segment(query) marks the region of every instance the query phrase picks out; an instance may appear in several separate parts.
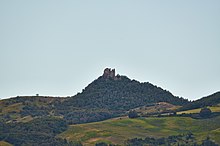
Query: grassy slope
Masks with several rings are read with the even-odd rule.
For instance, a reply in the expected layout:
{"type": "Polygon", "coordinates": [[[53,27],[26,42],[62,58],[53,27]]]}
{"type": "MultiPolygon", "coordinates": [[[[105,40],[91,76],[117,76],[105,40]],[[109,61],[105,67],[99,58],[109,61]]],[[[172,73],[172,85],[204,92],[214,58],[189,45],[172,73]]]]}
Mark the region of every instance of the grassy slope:
{"type": "Polygon", "coordinates": [[[173,105],[169,103],[165,102],[161,102],[157,103],[155,105],[149,106],[145,106],[139,107],[134,109],[135,111],[144,115],[147,114],[157,114],[169,111],[173,111],[179,108],[180,106],[173,105]]]}
{"type": "Polygon", "coordinates": [[[18,121],[19,122],[27,122],[32,120],[34,119],[30,116],[22,117],[21,119],[20,111],[22,110],[23,106],[23,104],[21,103],[16,103],[8,106],[4,105],[2,101],[0,103],[1,107],[0,108],[0,116],[4,114],[9,114],[11,118],[18,121]]]}
{"type": "MultiPolygon", "coordinates": [[[[24,101],[26,101],[30,106],[41,107],[47,107],[48,105],[49,104],[56,100],[63,101],[67,99],[65,98],[52,97],[34,96],[26,96],[22,97],[18,97],[7,99],[0,100],[0,121],[2,117],[4,120],[3,115],[6,115],[10,117],[10,120],[6,122],[10,123],[13,119],[14,120],[18,122],[27,122],[33,120],[34,117],[30,116],[32,115],[27,115],[26,117],[22,117],[21,114],[21,112],[25,106],[24,101]],[[10,103],[9,105],[6,103],[10,103]]],[[[53,116],[52,110],[51,112],[51,116],[53,116]]]]}
{"type": "MultiPolygon", "coordinates": [[[[199,113],[201,109],[202,108],[199,108],[195,109],[189,110],[178,112],[177,113],[177,114],[181,114],[186,113],[186,114],[193,113],[199,113]]],[[[217,106],[207,107],[210,108],[212,112],[220,112],[220,106],[219,105],[217,106]]]]}
{"type": "Polygon", "coordinates": [[[189,131],[193,132],[196,137],[199,141],[206,138],[207,134],[220,145],[220,117],[216,117],[211,119],[198,120],[187,117],[166,117],[164,118],[140,118],[136,119],[120,118],[112,119],[100,122],[91,123],[85,124],[73,125],[66,131],[59,135],[59,137],[65,138],[71,141],[82,141],[86,145],[92,145],[99,141],[111,142],[115,144],[119,144],[123,145],[124,141],[129,138],[141,137],[143,138],[147,136],[150,137],[166,137],[170,135],[176,135],[181,133],[185,133],[189,131]]]}
{"type": "Polygon", "coordinates": [[[4,141],[0,141],[0,146],[13,146],[11,144],[4,141]]]}

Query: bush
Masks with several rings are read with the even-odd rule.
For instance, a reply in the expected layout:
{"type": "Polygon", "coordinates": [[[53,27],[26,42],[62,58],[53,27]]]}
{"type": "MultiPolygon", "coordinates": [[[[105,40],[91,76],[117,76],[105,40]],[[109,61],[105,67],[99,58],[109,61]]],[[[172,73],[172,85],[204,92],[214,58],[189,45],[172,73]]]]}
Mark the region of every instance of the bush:
{"type": "Polygon", "coordinates": [[[201,117],[206,118],[210,117],[212,113],[212,112],[209,108],[205,107],[206,108],[202,108],[199,114],[200,114],[201,117]]]}
{"type": "Polygon", "coordinates": [[[211,141],[209,137],[207,137],[207,139],[203,141],[202,145],[200,146],[218,146],[218,144],[217,144],[212,141],[211,141]]]}
{"type": "Polygon", "coordinates": [[[131,118],[137,118],[138,116],[137,112],[135,110],[131,110],[130,112],[129,110],[128,117],[131,118]]]}
{"type": "Polygon", "coordinates": [[[95,146],[108,146],[108,144],[104,142],[99,142],[101,143],[96,143],[95,146]]]}

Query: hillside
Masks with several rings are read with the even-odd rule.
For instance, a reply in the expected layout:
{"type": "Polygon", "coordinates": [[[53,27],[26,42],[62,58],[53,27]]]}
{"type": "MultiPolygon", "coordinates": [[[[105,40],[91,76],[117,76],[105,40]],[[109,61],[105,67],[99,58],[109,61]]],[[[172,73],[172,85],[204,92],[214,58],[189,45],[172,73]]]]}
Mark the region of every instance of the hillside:
{"type": "MultiPolygon", "coordinates": [[[[200,112],[202,108],[197,108],[195,109],[185,110],[177,112],[177,114],[185,114],[183,113],[188,114],[199,113],[200,112]]],[[[220,104],[216,104],[218,105],[206,106],[206,107],[210,109],[213,113],[214,112],[220,113],[220,104]]]]}
{"type": "Polygon", "coordinates": [[[1,107],[0,108],[1,114],[0,120],[7,122],[11,121],[16,122],[30,120],[35,117],[46,116],[50,115],[51,116],[62,117],[70,124],[93,122],[107,119],[118,116],[125,115],[128,110],[142,106],[146,106],[160,102],[166,102],[175,105],[183,105],[189,102],[185,99],[173,96],[171,93],[165,90],[150,83],[141,83],[135,80],[132,80],[125,76],[115,75],[115,70],[107,69],[104,70],[103,75],[99,77],[91,83],[80,93],[74,96],[66,98],[56,98],[39,96],[25,97],[19,97],[3,100],[2,99],[0,103],[1,107]]]}
{"type": "Polygon", "coordinates": [[[135,110],[140,116],[154,116],[152,115],[157,116],[163,114],[174,113],[177,109],[181,107],[181,106],[174,105],[166,102],[160,102],[146,106],[142,106],[131,110],[135,110]]]}
{"type": "MultiPolygon", "coordinates": [[[[196,139],[192,140],[200,142],[210,134],[212,139],[219,143],[219,129],[220,125],[218,123],[219,117],[216,116],[210,119],[193,119],[189,117],[180,117],[176,116],[159,118],[155,117],[132,119],[125,118],[130,110],[135,110],[144,116],[148,116],[152,115],[156,116],[162,113],[173,112],[178,108],[187,106],[191,104],[188,100],[174,96],[169,92],[148,82],[141,83],[135,80],[132,80],[125,76],[115,75],[115,70],[107,69],[104,70],[103,75],[99,77],[82,90],[82,92],[72,97],[60,97],[30,96],[16,97],[8,99],[0,100],[0,144],[9,145],[41,145],[68,146],[81,145],[75,140],[79,140],[84,144],[89,145],[102,140],[117,144],[122,144],[126,139],[138,137],[141,138],[150,137],[159,138],[171,136],[184,140],[185,137],[177,134],[182,134],[186,132],[194,132],[196,139]]],[[[215,95],[199,102],[201,103],[208,101],[206,105],[217,102],[218,94],[215,95]]],[[[138,139],[129,141],[130,143],[138,139]]],[[[152,141],[161,141],[156,139],[155,139],[152,141]]],[[[137,140],[142,142],[145,140],[137,140]]]]}
{"type": "Polygon", "coordinates": [[[187,110],[200,108],[208,106],[214,106],[218,104],[220,104],[220,92],[217,92],[213,94],[202,98],[187,104],[180,108],[179,111],[182,111],[187,110]]]}
{"type": "Polygon", "coordinates": [[[60,103],[66,100],[66,98],[51,97],[35,96],[28,96],[18,97],[20,96],[17,97],[8,99],[0,100],[0,121],[7,122],[7,123],[14,122],[27,122],[33,120],[33,118],[36,118],[46,116],[55,116],[54,113],[54,104],[56,103],[60,103]]]}
{"type": "Polygon", "coordinates": [[[64,118],[71,123],[77,123],[92,122],[107,119],[113,117],[124,115],[128,110],[138,107],[160,102],[167,102],[176,105],[183,105],[189,102],[185,99],[173,96],[171,93],[165,90],[150,83],[141,83],[135,80],[132,80],[125,76],[115,75],[115,70],[107,69],[104,70],[103,76],[101,76],[86,87],[83,92],[76,95],[64,101],[61,105],[57,106],[56,110],[58,115],[64,115],[64,118]],[[71,112],[66,112],[67,109],[71,112]],[[96,119],[93,118],[96,117],[96,119]]]}
{"type": "Polygon", "coordinates": [[[122,117],[99,122],[85,124],[71,125],[68,130],[60,134],[58,137],[65,138],[69,141],[81,141],[84,145],[88,146],[92,146],[96,143],[101,142],[124,145],[124,143],[127,139],[151,137],[156,138],[167,137],[173,135],[177,135],[185,133],[192,132],[195,137],[196,141],[201,144],[204,139],[208,136],[217,143],[220,144],[220,122],[219,124],[220,117],[216,117],[213,119],[198,120],[187,117],[168,117],[160,118],[156,117],[152,118],[146,118],[130,119],[126,117],[122,117]]]}

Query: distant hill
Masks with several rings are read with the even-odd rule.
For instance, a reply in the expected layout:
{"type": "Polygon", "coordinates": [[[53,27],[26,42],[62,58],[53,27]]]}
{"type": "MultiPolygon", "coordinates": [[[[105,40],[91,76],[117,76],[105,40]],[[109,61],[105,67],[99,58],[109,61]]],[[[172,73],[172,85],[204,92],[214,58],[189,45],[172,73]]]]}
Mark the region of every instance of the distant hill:
{"type": "Polygon", "coordinates": [[[0,103],[1,107],[0,109],[2,117],[2,120],[7,121],[13,120],[14,121],[21,121],[28,116],[30,117],[49,116],[47,115],[63,117],[69,123],[82,123],[98,121],[107,119],[125,114],[128,110],[142,106],[146,106],[153,103],[164,102],[170,103],[174,105],[183,105],[189,103],[188,100],[174,96],[170,92],[163,89],[152,84],[147,82],[141,83],[135,80],[132,80],[125,76],[115,75],[115,71],[108,68],[106,68],[102,76],[95,80],[91,83],[80,93],[74,96],[66,98],[57,98],[37,96],[27,97],[19,97],[3,100],[0,103]]]}
{"type": "MultiPolygon", "coordinates": [[[[206,139],[207,135],[209,135],[210,139],[215,140],[216,143],[220,144],[220,128],[219,130],[220,124],[220,117],[216,117],[211,119],[201,120],[193,119],[189,117],[168,117],[160,118],[156,117],[142,118],[130,119],[126,117],[121,117],[98,122],[85,124],[71,125],[65,132],[61,133],[58,137],[62,138],[66,138],[70,141],[80,141],[86,146],[93,146],[97,143],[101,141],[108,143],[123,145],[125,141],[129,138],[129,139],[134,138],[142,138],[151,137],[158,138],[167,137],[172,135],[185,134],[191,131],[195,137],[196,141],[187,141],[187,139],[183,140],[190,143],[183,143],[177,139],[173,141],[177,143],[169,146],[201,146],[194,143],[200,143],[206,139]]],[[[150,146],[158,146],[159,144],[149,145],[150,146]]],[[[208,145],[201,145],[204,146],[210,146],[208,145]]],[[[131,146],[136,146],[135,144],[131,146]]],[[[165,144],[162,146],[166,146],[165,144]]]]}
{"type": "Polygon", "coordinates": [[[107,68],[104,72],[102,76],[95,80],[84,89],[83,92],[76,95],[64,101],[63,103],[56,106],[56,114],[60,115],[64,115],[64,118],[71,123],[81,123],[97,121],[114,117],[119,116],[124,114],[131,109],[138,107],[160,102],[167,102],[176,105],[183,105],[188,103],[188,100],[174,96],[169,92],[165,90],[150,83],[141,83],[135,80],[132,80],[125,76],[115,75],[115,71],[107,68]]]}
{"type": "MultiPolygon", "coordinates": [[[[119,129],[124,127],[124,124],[129,128],[130,123],[134,122],[132,126],[137,128],[143,126],[141,129],[147,132],[149,127],[144,128],[147,123],[153,121],[150,126],[155,133],[154,137],[160,134],[161,129],[165,134],[160,136],[169,135],[174,135],[183,132],[176,129],[178,123],[183,129],[186,127],[185,122],[191,119],[189,118],[182,118],[181,122],[178,122],[178,118],[165,117],[168,121],[174,119],[175,123],[170,125],[173,130],[169,132],[169,128],[163,131],[164,126],[170,124],[165,124],[161,118],[151,118],[151,120],[135,120],[137,119],[122,120],[124,123],[120,123],[121,118],[125,117],[129,111],[134,109],[145,114],[154,113],[158,114],[173,111],[182,106],[185,108],[200,107],[208,105],[213,105],[219,102],[219,93],[217,93],[192,103],[185,99],[174,96],[169,92],[148,82],[142,83],[138,81],[129,79],[127,76],[115,75],[115,70],[113,69],[106,68],[103,74],[91,83],[80,93],[71,97],[48,97],[36,95],[37,96],[20,96],[8,99],[0,100],[0,144],[9,145],[41,145],[68,146],[81,145],[74,141],[69,140],[70,137],[74,137],[77,139],[74,134],[80,133],[78,126],[72,132],[69,128],[71,124],[76,124],[87,123],[94,122],[101,121],[115,117],[119,117],[119,123],[108,127],[113,129],[115,127],[119,129]],[[67,130],[70,130],[67,137],[57,136],[67,130]],[[144,125],[138,125],[138,122],[144,125]]],[[[96,138],[97,132],[89,132],[79,139],[84,142],[86,138],[91,137],[96,138]]],[[[133,130],[125,131],[120,131],[127,135],[133,130]]],[[[128,136],[121,139],[132,138],[128,136]]],[[[108,136],[109,132],[107,135],[101,135],[101,137],[108,136]]],[[[106,131],[111,130],[107,127],[106,131]]],[[[197,133],[196,128],[193,132],[197,133]]],[[[139,135],[137,131],[135,136],[139,135]]],[[[216,125],[218,129],[220,125],[216,125]]],[[[212,131],[216,133],[220,131],[212,131]]],[[[116,136],[112,138],[118,138],[116,136]]]]}
{"type": "Polygon", "coordinates": [[[204,97],[202,98],[187,104],[179,109],[179,111],[186,110],[194,109],[199,108],[205,107],[208,106],[213,106],[219,104],[220,104],[220,92],[217,92],[213,94],[206,97],[204,97]]]}

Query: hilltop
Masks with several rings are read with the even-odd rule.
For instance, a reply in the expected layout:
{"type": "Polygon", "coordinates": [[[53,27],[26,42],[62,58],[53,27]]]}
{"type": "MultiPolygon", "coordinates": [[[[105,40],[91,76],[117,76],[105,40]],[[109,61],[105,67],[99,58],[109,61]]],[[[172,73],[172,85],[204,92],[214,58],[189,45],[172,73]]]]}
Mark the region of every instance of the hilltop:
{"type": "Polygon", "coordinates": [[[197,120],[190,117],[181,117],[180,112],[173,116],[169,117],[169,113],[176,113],[176,111],[183,111],[183,113],[198,113],[202,107],[209,106],[218,113],[220,110],[219,106],[213,107],[219,102],[220,94],[217,93],[194,102],[190,102],[186,99],[175,96],[170,92],[148,82],[141,82],[129,79],[127,76],[116,74],[115,69],[106,68],[101,76],[96,79],[75,96],[68,97],[30,96],[19,96],[8,99],[0,100],[0,144],[9,145],[9,144],[18,145],[34,145],[81,146],[81,143],[90,145],[103,140],[115,144],[121,144],[125,141],[132,143],[138,141],[144,143],[144,139],[132,139],[137,137],[149,139],[151,136],[158,139],[151,139],[151,142],[161,141],[168,141],[162,137],[169,136],[173,139],[177,138],[181,139],[181,143],[195,142],[198,140],[200,143],[210,132],[202,128],[206,123],[213,134],[212,140],[216,140],[219,144],[219,130],[219,124],[215,121],[220,119],[217,113],[212,119],[201,119],[197,120]],[[179,135],[175,135],[191,131],[195,134],[196,138],[191,141],[185,141],[185,136],[179,135]],[[131,110],[134,110],[144,117],[137,119],[129,119],[126,117],[131,110]],[[89,129],[81,129],[86,126],[89,129]],[[202,136],[202,139],[198,139],[198,136],[202,136]],[[163,113],[165,117],[160,117],[163,113]],[[78,144],[77,137],[80,139],[78,144]],[[190,126],[193,122],[194,126],[190,126]],[[197,109],[189,111],[195,108],[197,109]]]}
{"type": "Polygon", "coordinates": [[[6,122],[9,121],[18,121],[25,117],[29,116],[31,118],[43,116],[54,116],[63,117],[67,122],[71,124],[91,122],[103,120],[119,116],[124,115],[130,110],[138,107],[151,105],[160,102],[166,102],[171,104],[180,106],[189,103],[188,100],[174,96],[169,92],[148,82],[141,83],[138,81],[129,79],[128,77],[115,74],[115,69],[106,68],[103,73],[103,75],[99,77],[91,83],[80,93],[74,96],[65,98],[56,98],[39,96],[25,97],[17,97],[9,99],[3,100],[0,102],[1,106],[1,110],[2,120],[6,122]]]}

